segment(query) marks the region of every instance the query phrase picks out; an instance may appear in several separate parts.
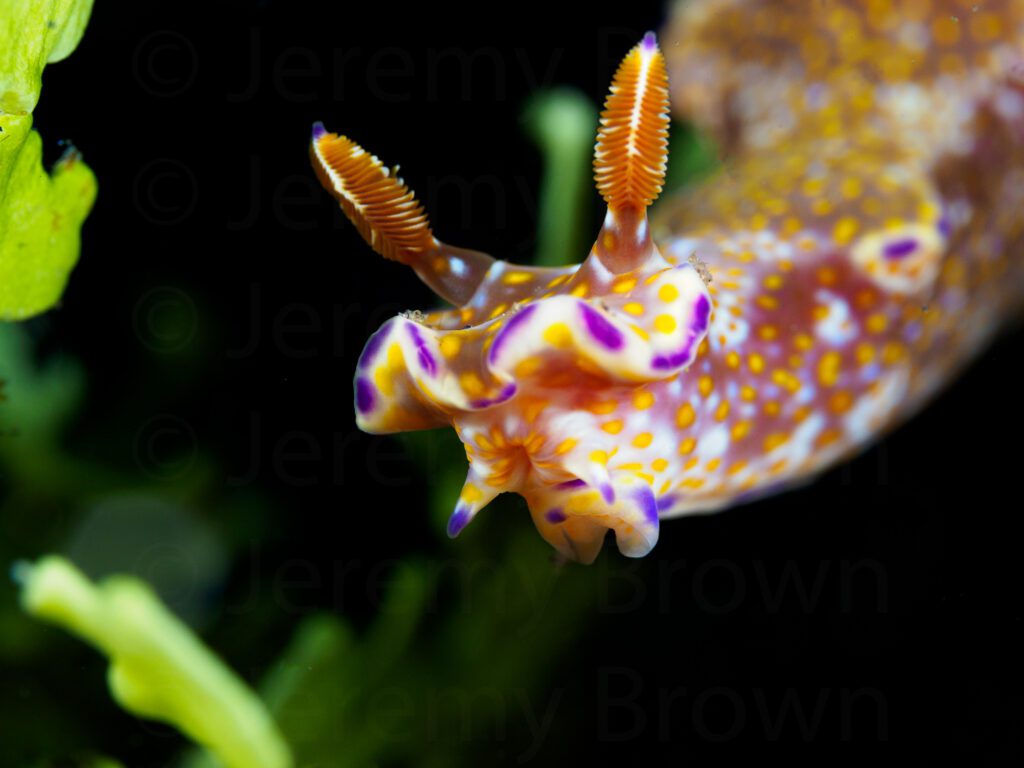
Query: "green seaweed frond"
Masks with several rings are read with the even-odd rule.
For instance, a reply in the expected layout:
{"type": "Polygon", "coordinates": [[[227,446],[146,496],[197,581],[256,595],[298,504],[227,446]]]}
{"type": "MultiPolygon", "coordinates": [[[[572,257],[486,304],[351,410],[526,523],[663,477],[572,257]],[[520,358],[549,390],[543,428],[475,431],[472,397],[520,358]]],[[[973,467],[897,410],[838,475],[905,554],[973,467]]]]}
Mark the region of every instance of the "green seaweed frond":
{"type": "Polygon", "coordinates": [[[46,556],[34,564],[16,565],[15,576],[22,586],[22,605],[29,614],[68,629],[110,658],[108,681],[113,695],[120,705],[133,714],[169,723],[209,750],[228,768],[291,768],[292,756],[266,708],[251,690],[201,642],[181,621],[171,614],[144,582],[129,576],[112,576],[95,586],[64,557],[46,556]]]}
{"type": "Polygon", "coordinates": [[[79,232],[96,196],[96,179],[73,148],[68,149],[49,175],[41,164],[42,139],[32,128],[32,112],[39,99],[44,66],[69,56],[82,37],[92,8],[92,0],[0,0],[0,195],[0,320],[21,320],[51,308],[58,301],[79,253],[79,232]]]}

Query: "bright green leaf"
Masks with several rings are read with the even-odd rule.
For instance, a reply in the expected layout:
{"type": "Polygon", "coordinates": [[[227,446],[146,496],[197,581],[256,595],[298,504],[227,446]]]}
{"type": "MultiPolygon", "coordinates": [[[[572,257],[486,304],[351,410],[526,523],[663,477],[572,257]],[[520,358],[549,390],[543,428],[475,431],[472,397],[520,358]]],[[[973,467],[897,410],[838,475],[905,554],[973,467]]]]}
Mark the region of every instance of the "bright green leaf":
{"type": "Polygon", "coordinates": [[[32,111],[38,101],[44,65],[68,56],[82,37],[92,6],[91,0],[0,0],[0,193],[0,320],[21,320],[52,307],[60,297],[79,252],[79,230],[96,197],[96,179],[73,149],[66,152],[49,176],[41,165],[42,140],[32,129],[32,111]]]}
{"type": "Polygon", "coordinates": [[[69,561],[57,556],[47,556],[33,565],[21,564],[16,569],[16,577],[22,586],[22,605],[30,614],[70,630],[110,658],[108,682],[115,698],[126,710],[141,716],[171,723],[216,755],[227,768],[290,768],[293,763],[289,749],[262,703],[180,620],[169,612],[145,583],[128,576],[111,576],[98,585],[91,584],[69,561]]]}

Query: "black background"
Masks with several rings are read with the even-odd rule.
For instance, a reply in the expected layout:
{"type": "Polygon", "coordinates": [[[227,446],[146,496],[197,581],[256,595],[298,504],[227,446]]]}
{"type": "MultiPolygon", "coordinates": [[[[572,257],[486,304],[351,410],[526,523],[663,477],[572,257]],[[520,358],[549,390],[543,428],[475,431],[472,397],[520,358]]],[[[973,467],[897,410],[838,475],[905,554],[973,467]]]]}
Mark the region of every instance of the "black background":
{"type": "MultiPolygon", "coordinates": [[[[80,50],[48,70],[36,121],[53,159],[58,138],[72,139],[101,180],[98,202],[84,229],[83,251],[61,308],[33,326],[48,348],[82,359],[89,375],[89,406],[75,430],[83,436],[102,423],[134,426],[168,413],[191,427],[177,437],[218,460],[227,495],[259,488],[273,502],[233,569],[226,595],[241,595],[298,559],[324,575],[345,561],[370,565],[415,553],[443,557],[422,505],[429,480],[392,440],[355,432],[350,384],[355,361],[367,335],[396,310],[430,306],[432,299],[410,271],[375,257],[346,223],[310,172],[306,146],[314,119],[352,137],[401,171],[426,204],[439,237],[520,261],[532,251],[540,164],[519,120],[524,100],[538,84],[571,84],[599,101],[622,53],[664,17],[661,5],[478,5],[473,13],[376,3],[230,3],[213,13],[197,3],[98,3],[80,50]],[[186,356],[159,352],[168,342],[149,326],[154,301],[196,327],[186,356]],[[157,386],[167,393],[156,412],[139,394],[157,386]],[[467,81],[447,48],[472,57],[467,81]],[[466,204],[452,179],[479,183],[466,204]]],[[[1018,661],[1023,638],[1020,593],[1020,334],[1006,335],[927,411],[856,460],[801,490],[715,516],[668,522],[655,551],[639,565],[593,567],[594,579],[618,579],[626,588],[603,608],[551,674],[550,691],[559,691],[557,720],[532,762],[593,761],[624,765],[697,765],[757,761],[938,764],[952,757],[972,765],[1009,765],[1020,755],[1024,695],[1018,661]],[[803,733],[793,722],[773,731],[788,695],[822,716],[803,733]],[[792,572],[821,589],[802,604],[791,589],[777,606],[773,596],[792,572]]],[[[101,746],[135,765],[158,764],[177,741],[161,730],[110,714],[118,729],[100,732],[101,746]]],[[[207,637],[250,678],[268,664],[286,638],[279,622],[258,637],[235,639],[226,616],[207,637]]],[[[371,615],[373,604],[357,586],[340,595],[326,576],[295,591],[289,610],[342,609],[358,622],[371,615]]],[[[481,765],[519,764],[529,740],[513,712],[507,735],[480,744],[481,765]]],[[[499,523],[484,514],[464,536],[501,535],[499,523]]],[[[530,526],[524,506],[509,525],[530,526]]],[[[131,446],[106,447],[114,461],[131,446]]]]}

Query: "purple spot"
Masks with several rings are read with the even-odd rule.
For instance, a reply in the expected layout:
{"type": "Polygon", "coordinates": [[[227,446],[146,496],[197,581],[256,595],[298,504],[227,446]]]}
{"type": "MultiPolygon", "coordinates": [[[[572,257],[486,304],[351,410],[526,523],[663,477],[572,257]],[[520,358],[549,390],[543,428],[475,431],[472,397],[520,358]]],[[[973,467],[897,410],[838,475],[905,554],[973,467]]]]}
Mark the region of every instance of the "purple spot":
{"type": "Polygon", "coordinates": [[[411,338],[417,350],[417,358],[420,365],[431,377],[435,376],[437,368],[436,363],[430,351],[417,326],[410,323],[407,327],[411,338]]]}
{"type": "Polygon", "coordinates": [[[510,335],[532,315],[537,306],[532,304],[527,306],[510,318],[496,336],[491,347],[489,354],[489,360],[493,363],[497,358],[500,350],[510,335]]]}
{"type": "Polygon", "coordinates": [[[456,507],[449,519],[447,525],[447,535],[451,538],[455,538],[463,530],[470,520],[470,513],[468,509],[460,503],[456,507]]]}
{"type": "Polygon", "coordinates": [[[669,509],[674,505],[676,498],[673,494],[669,494],[657,499],[657,511],[664,511],[669,509]]]}
{"type": "Polygon", "coordinates": [[[675,353],[655,356],[650,363],[653,369],[660,370],[667,370],[677,368],[690,361],[693,347],[693,337],[687,341],[685,346],[675,353]]]}
{"type": "Polygon", "coordinates": [[[361,368],[369,367],[383,343],[388,331],[388,326],[385,325],[370,337],[360,357],[357,365],[361,368]]]}
{"type": "Polygon", "coordinates": [[[546,512],[544,516],[549,523],[558,524],[565,522],[567,517],[561,508],[554,508],[546,512]]]}
{"type": "Polygon", "coordinates": [[[656,37],[654,31],[648,31],[644,36],[642,41],[644,48],[648,51],[652,51],[656,46],[656,37]]]}
{"type": "Polygon", "coordinates": [[[913,252],[917,247],[917,241],[912,238],[908,238],[890,242],[884,247],[883,252],[885,258],[894,260],[903,258],[913,252]]]}
{"type": "Polygon", "coordinates": [[[610,504],[615,502],[615,492],[613,486],[609,483],[604,483],[599,486],[600,493],[606,502],[610,504]]]}
{"type": "Polygon", "coordinates": [[[319,139],[327,133],[323,123],[320,121],[315,121],[312,127],[312,139],[315,141],[319,139]]]}
{"type": "Polygon", "coordinates": [[[486,398],[470,401],[469,406],[473,409],[483,409],[505,402],[515,395],[517,388],[516,383],[508,383],[495,398],[486,398]]]}
{"type": "Polygon", "coordinates": [[[647,522],[656,526],[658,523],[658,506],[653,493],[650,488],[645,487],[636,494],[635,499],[647,522]]]}
{"type": "Polygon", "coordinates": [[[741,493],[734,497],[732,503],[737,505],[749,503],[756,500],[779,493],[779,492],[792,486],[784,481],[779,481],[763,487],[746,491],[741,493]]]}
{"type": "Polygon", "coordinates": [[[366,413],[372,410],[374,406],[375,400],[374,390],[372,385],[366,378],[358,377],[355,382],[356,396],[356,407],[360,413],[366,413]]]}
{"type": "Polygon", "coordinates": [[[694,308],[694,325],[691,327],[698,332],[702,332],[707,329],[710,310],[710,302],[708,298],[705,294],[701,294],[698,298],[694,308]]]}
{"type": "Polygon", "coordinates": [[[651,364],[652,367],[657,370],[666,370],[674,367],[671,362],[673,356],[663,355],[658,355],[653,358],[651,364]]]}
{"type": "Polygon", "coordinates": [[[948,238],[952,231],[951,223],[947,215],[943,215],[938,222],[938,230],[942,236],[948,238]]]}
{"type": "Polygon", "coordinates": [[[587,483],[583,480],[578,478],[572,480],[566,481],[556,485],[556,488],[561,489],[573,489],[587,486],[587,483]]]}
{"type": "Polygon", "coordinates": [[[603,315],[586,303],[580,303],[581,313],[591,336],[608,349],[617,350],[623,346],[623,336],[603,315]]]}

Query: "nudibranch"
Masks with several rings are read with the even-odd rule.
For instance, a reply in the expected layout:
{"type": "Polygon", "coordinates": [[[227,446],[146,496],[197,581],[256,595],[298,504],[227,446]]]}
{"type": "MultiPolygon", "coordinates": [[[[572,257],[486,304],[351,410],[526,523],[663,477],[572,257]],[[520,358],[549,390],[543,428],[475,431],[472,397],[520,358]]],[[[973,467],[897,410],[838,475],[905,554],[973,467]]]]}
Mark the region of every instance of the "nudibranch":
{"type": "Polygon", "coordinates": [[[559,268],[520,267],[438,241],[418,200],[395,173],[352,141],[315,125],[310,154],[319,177],[370,245],[380,254],[411,266],[425,283],[455,308],[396,316],[371,337],[357,366],[354,403],[359,427],[376,434],[453,425],[466,449],[470,469],[447,529],[455,537],[497,493],[521,493],[542,536],[566,556],[590,563],[610,529],[622,554],[642,557],[657,543],[660,518],[721,508],[799,482],[848,455],[913,410],[977,350],[1024,294],[1021,270],[1010,254],[1022,244],[1024,89],[1011,73],[1021,63],[1019,7],[1008,3],[979,26],[983,44],[965,30],[960,44],[933,39],[947,26],[917,1],[919,20],[900,25],[900,9],[858,12],[855,5],[711,0],[686,4],[681,26],[670,27],[675,96],[732,154],[724,172],[662,207],[649,225],[646,211],[663,189],[667,158],[669,79],[665,60],[651,32],[627,54],[616,73],[601,116],[594,158],[595,179],[608,211],[594,245],[582,264],[559,268]],[[900,46],[924,47],[911,67],[900,46]],[[949,74],[954,55],[964,71],[949,74]]]}

